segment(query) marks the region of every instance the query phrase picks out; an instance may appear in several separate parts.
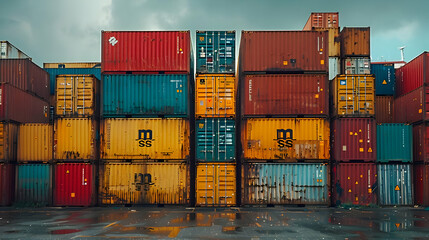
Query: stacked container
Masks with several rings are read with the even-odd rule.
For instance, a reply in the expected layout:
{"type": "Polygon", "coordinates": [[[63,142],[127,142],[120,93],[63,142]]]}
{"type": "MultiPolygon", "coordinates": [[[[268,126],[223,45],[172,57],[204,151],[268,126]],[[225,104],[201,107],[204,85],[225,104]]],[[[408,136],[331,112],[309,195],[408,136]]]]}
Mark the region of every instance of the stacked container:
{"type": "Polygon", "coordinates": [[[243,31],[240,44],[239,71],[240,118],[241,144],[238,144],[242,167],[241,190],[242,205],[307,204],[329,205],[329,140],[328,63],[329,50],[328,31],[243,31]]]}
{"type": "Polygon", "coordinates": [[[395,87],[396,83],[395,78],[395,63],[371,63],[371,74],[373,74],[375,78],[375,89],[376,97],[375,102],[376,106],[375,111],[375,116],[377,123],[393,123],[393,111],[394,109],[393,104],[393,100],[395,92],[395,87]]]}
{"type": "Polygon", "coordinates": [[[193,79],[193,68],[190,31],[102,31],[102,56],[101,69],[102,75],[101,128],[99,204],[188,204],[190,200],[190,164],[191,155],[190,146],[194,141],[190,138],[193,115],[192,93],[193,79]]]}
{"type": "Polygon", "coordinates": [[[196,59],[195,98],[195,161],[195,198],[197,206],[227,206],[236,205],[236,166],[236,126],[235,122],[236,110],[235,51],[236,42],[235,31],[196,31],[196,59]]]}

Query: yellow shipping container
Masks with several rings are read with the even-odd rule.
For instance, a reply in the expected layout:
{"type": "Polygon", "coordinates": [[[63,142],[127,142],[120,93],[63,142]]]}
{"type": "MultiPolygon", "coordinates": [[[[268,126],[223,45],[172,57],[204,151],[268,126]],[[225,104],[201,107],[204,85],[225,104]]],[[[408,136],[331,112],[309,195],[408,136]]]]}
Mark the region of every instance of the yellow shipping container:
{"type": "Polygon", "coordinates": [[[13,123],[6,123],[0,122],[0,160],[6,162],[11,161],[15,161],[16,159],[17,140],[18,130],[18,125],[13,123]]]}
{"type": "Polygon", "coordinates": [[[101,204],[189,204],[189,168],[187,164],[183,163],[112,163],[106,163],[100,166],[100,183],[99,196],[101,204]]]}
{"type": "Polygon", "coordinates": [[[73,63],[45,63],[43,64],[43,68],[101,68],[101,63],[99,62],[80,62],[77,62],[73,63]]]}
{"type": "Polygon", "coordinates": [[[236,204],[236,165],[229,163],[212,163],[210,164],[198,164],[196,171],[196,205],[201,206],[230,206],[236,204]]]}
{"type": "Polygon", "coordinates": [[[340,28],[313,28],[314,31],[328,31],[328,45],[329,57],[340,57],[341,52],[340,45],[341,47],[340,32],[340,28]]]}
{"type": "Polygon", "coordinates": [[[323,118],[251,118],[242,121],[242,148],[244,152],[244,158],[250,160],[281,160],[281,162],[296,162],[296,160],[327,160],[330,158],[329,149],[330,129],[328,120],[323,118]]]}
{"type": "Polygon", "coordinates": [[[196,90],[195,99],[196,103],[195,110],[196,117],[235,117],[235,76],[226,74],[209,74],[205,75],[196,75],[196,90]]]}
{"type": "Polygon", "coordinates": [[[331,86],[330,93],[333,101],[333,116],[360,116],[369,117],[374,116],[375,111],[374,110],[375,90],[374,85],[375,79],[373,75],[338,75],[334,80],[330,82],[331,86]]]}
{"type": "Polygon", "coordinates": [[[189,121],[185,119],[175,118],[168,119],[154,118],[112,118],[110,119],[105,119],[102,124],[101,158],[113,160],[120,159],[134,159],[138,160],[147,159],[173,160],[184,159],[188,158],[189,154],[189,140],[190,136],[189,125],[189,121]]]}
{"type": "Polygon", "coordinates": [[[18,139],[17,162],[25,162],[40,161],[47,162],[52,160],[53,144],[53,126],[48,124],[20,124],[18,131],[18,139]]]}
{"type": "Polygon", "coordinates": [[[55,120],[54,129],[54,160],[96,160],[98,156],[97,145],[97,141],[99,130],[98,122],[94,119],[82,118],[60,118],[55,120]]]}

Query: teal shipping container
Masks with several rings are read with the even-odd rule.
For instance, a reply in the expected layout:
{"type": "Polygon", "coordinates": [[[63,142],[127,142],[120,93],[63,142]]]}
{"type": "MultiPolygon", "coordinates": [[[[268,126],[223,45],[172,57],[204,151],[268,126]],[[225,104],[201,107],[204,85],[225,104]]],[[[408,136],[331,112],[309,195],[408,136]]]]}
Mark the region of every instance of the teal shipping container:
{"type": "Polygon", "coordinates": [[[383,124],[377,125],[377,162],[381,163],[394,162],[413,162],[413,146],[412,127],[411,125],[395,123],[389,123],[387,124],[383,124]]]}
{"type": "Polygon", "coordinates": [[[44,68],[44,70],[48,72],[50,77],[50,94],[55,96],[56,79],[57,75],[72,74],[90,74],[94,75],[97,79],[101,80],[101,68],[99,67],[97,68],[44,68]]]}
{"type": "Polygon", "coordinates": [[[196,53],[197,55],[196,72],[205,74],[208,73],[231,73],[231,74],[235,72],[235,54],[236,36],[235,31],[196,31],[196,53]]]}
{"type": "Polygon", "coordinates": [[[412,168],[410,164],[380,164],[377,166],[379,189],[379,204],[391,206],[396,205],[413,205],[413,190],[412,185],[413,181],[412,174],[412,168]]]}
{"type": "Polygon", "coordinates": [[[19,205],[29,206],[33,207],[38,206],[46,206],[51,205],[52,194],[51,181],[52,172],[50,164],[23,164],[17,166],[16,194],[16,203],[19,205]]]}
{"type": "Polygon", "coordinates": [[[379,63],[371,63],[371,74],[375,74],[375,91],[376,95],[381,96],[379,95],[388,96],[393,96],[395,93],[395,83],[396,85],[395,71],[394,64],[392,63],[385,63],[387,64],[379,63]]]}
{"type": "Polygon", "coordinates": [[[235,126],[235,121],[231,119],[221,118],[205,118],[207,119],[196,120],[196,157],[197,161],[202,162],[229,162],[235,160],[235,141],[236,137],[235,126]]]}
{"type": "Polygon", "coordinates": [[[143,75],[126,74],[102,75],[102,117],[188,117],[190,104],[190,81],[187,74],[174,75],[174,74],[143,75]]]}

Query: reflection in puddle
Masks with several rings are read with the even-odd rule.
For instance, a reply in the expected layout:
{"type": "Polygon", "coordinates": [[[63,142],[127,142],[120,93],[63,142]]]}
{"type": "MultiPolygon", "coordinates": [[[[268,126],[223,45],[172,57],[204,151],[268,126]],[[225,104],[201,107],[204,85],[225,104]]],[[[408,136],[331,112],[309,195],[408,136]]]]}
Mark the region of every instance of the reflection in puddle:
{"type": "Polygon", "coordinates": [[[82,230],[74,229],[61,229],[59,230],[53,230],[52,229],[51,234],[58,235],[63,234],[67,234],[79,232],[82,230]]]}

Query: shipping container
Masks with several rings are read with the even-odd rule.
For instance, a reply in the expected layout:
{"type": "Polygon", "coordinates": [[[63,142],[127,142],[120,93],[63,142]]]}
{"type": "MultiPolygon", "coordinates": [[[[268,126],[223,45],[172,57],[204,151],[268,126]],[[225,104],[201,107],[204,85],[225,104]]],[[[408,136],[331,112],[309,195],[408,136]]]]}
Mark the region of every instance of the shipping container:
{"type": "Polygon", "coordinates": [[[395,74],[396,80],[396,96],[398,97],[402,95],[406,94],[416,89],[421,87],[425,84],[429,84],[429,52],[424,52],[400,68],[396,70],[395,74]]]}
{"type": "Polygon", "coordinates": [[[50,106],[49,103],[40,98],[30,94],[9,84],[0,84],[0,121],[13,121],[21,123],[49,123],[49,110],[50,106]]]}
{"type": "MultiPolygon", "coordinates": [[[[49,68],[45,67],[44,70],[48,72],[50,76],[50,93],[51,95],[55,95],[56,81],[56,77],[59,75],[80,75],[78,74],[87,75],[94,75],[97,79],[101,80],[101,69],[100,67],[96,68],[49,68]]],[[[50,67],[50,65],[47,66],[50,67]]]]}
{"type": "Polygon", "coordinates": [[[329,57],[329,80],[333,80],[338,74],[341,74],[341,65],[340,58],[338,57],[329,57]]]}
{"type": "Polygon", "coordinates": [[[229,206],[236,205],[236,165],[228,163],[213,163],[211,164],[198,164],[196,167],[196,206],[229,206]]]}
{"type": "Polygon", "coordinates": [[[196,145],[195,149],[196,153],[196,160],[203,162],[229,162],[235,160],[236,135],[235,128],[235,120],[231,119],[221,118],[204,118],[196,121],[196,125],[195,129],[196,135],[196,145]]]}
{"type": "Polygon", "coordinates": [[[11,42],[5,41],[0,41],[0,59],[25,59],[27,58],[31,60],[31,57],[30,57],[10,43],[11,42]]]}
{"type": "Polygon", "coordinates": [[[18,124],[5,122],[0,122],[0,162],[12,162],[16,161],[17,155],[17,148],[18,128],[18,124]]]}
{"type": "Polygon", "coordinates": [[[243,120],[242,125],[242,147],[245,159],[250,160],[278,160],[282,162],[295,162],[298,160],[330,160],[329,149],[329,138],[330,134],[329,121],[323,118],[251,118],[243,120]]]}
{"type": "Polygon", "coordinates": [[[49,206],[51,203],[52,195],[52,191],[51,180],[52,172],[51,165],[47,164],[21,164],[17,166],[16,191],[16,204],[34,207],[39,206],[49,206]]]}
{"type": "Polygon", "coordinates": [[[412,127],[411,125],[396,123],[392,123],[390,124],[383,124],[377,125],[377,162],[381,163],[396,162],[400,162],[409,163],[413,162],[413,144],[412,127]]]}
{"type": "Polygon", "coordinates": [[[406,64],[406,62],[404,61],[386,61],[382,62],[371,62],[371,64],[391,64],[393,65],[395,70],[398,69],[406,64]]]}
{"type": "Polygon", "coordinates": [[[429,162],[429,125],[426,121],[425,123],[421,123],[419,124],[413,125],[413,154],[414,162],[417,163],[421,163],[428,164],[429,162]]]}
{"type": "Polygon", "coordinates": [[[339,57],[341,56],[340,45],[340,37],[339,32],[340,34],[340,28],[323,28],[313,27],[312,31],[328,31],[328,53],[329,57],[339,57]]]}
{"type": "Polygon", "coordinates": [[[273,116],[329,116],[329,104],[328,83],[327,74],[268,74],[266,75],[245,75],[240,83],[242,115],[247,117],[256,116],[262,117],[273,116]]]}
{"type": "Polygon", "coordinates": [[[412,170],[412,166],[408,164],[379,164],[377,167],[378,175],[379,195],[379,204],[382,205],[413,205],[412,170]]]}
{"type": "Polygon", "coordinates": [[[373,75],[339,75],[332,81],[330,81],[330,93],[332,101],[332,116],[347,116],[351,117],[355,116],[366,117],[371,117],[375,115],[374,108],[375,93],[374,88],[374,79],[373,75]]]}
{"type": "Polygon", "coordinates": [[[394,100],[393,96],[376,96],[375,107],[375,116],[377,123],[393,123],[394,109],[394,100]]]}
{"type": "Polygon", "coordinates": [[[98,160],[98,155],[97,144],[99,137],[99,125],[97,121],[93,119],[83,118],[60,118],[55,120],[54,129],[54,160],[58,161],[71,160],[98,160]]]}
{"type": "Polygon", "coordinates": [[[377,64],[371,63],[371,72],[375,77],[375,83],[376,95],[379,96],[381,95],[386,96],[393,96],[395,93],[395,87],[396,83],[395,72],[394,64],[393,63],[377,64]]]}
{"type": "Polygon", "coordinates": [[[38,124],[28,123],[19,125],[18,132],[17,157],[17,162],[36,162],[34,161],[48,162],[52,160],[53,148],[53,125],[47,124],[38,124]]]}
{"type": "Polygon", "coordinates": [[[93,75],[58,75],[56,81],[56,100],[55,115],[58,117],[90,117],[99,118],[99,91],[100,81],[93,75]]]}
{"type": "Polygon", "coordinates": [[[312,28],[339,28],[339,13],[337,12],[312,12],[309,17],[303,29],[304,30],[312,30],[312,28]]]}
{"type": "Polygon", "coordinates": [[[246,205],[259,204],[306,204],[329,205],[330,200],[329,187],[329,170],[328,165],[319,163],[313,164],[292,164],[288,163],[284,164],[266,163],[248,163],[243,165],[242,176],[242,204],[246,205]]]}
{"type": "Polygon", "coordinates": [[[415,196],[414,194],[415,200],[415,204],[418,205],[429,206],[429,165],[427,164],[415,164],[414,167],[414,188],[415,196]]]}
{"type": "Polygon", "coordinates": [[[101,155],[101,159],[111,159],[109,160],[126,159],[145,160],[149,159],[166,160],[179,160],[188,158],[190,149],[189,143],[190,131],[189,121],[185,119],[136,118],[122,119],[118,118],[116,119],[105,119],[102,124],[101,155]]]}
{"type": "Polygon", "coordinates": [[[190,93],[190,81],[188,75],[184,74],[178,75],[163,74],[155,75],[130,75],[113,74],[111,75],[103,75],[102,86],[102,113],[103,117],[150,117],[166,116],[173,117],[189,117],[190,93]]]}
{"type": "Polygon", "coordinates": [[[96,204],[96,192],[95,185],[96,165],[85,163],[59,163],[54,166],[53,198],[53,206],[91,206],[96,204]]]}
{"type": "Polygon", "coordinates": [[[205,74],[203,75],[197,75],[195,85],[195,113],[197,118],[202,117],[235,117],[236,93],[235,85],[236,85],[235,79],[235,75],[217,74],[205,74]]]}
{"type": "Polygon", "coordinates": [[[247,73],[258,72],[272,73],[287,72],[293,72],[297,73],[308,72],[328,72],[328,32],[306,31],[243,31],[241,37],[239,60],[239,71],[247,73]]]}
{"type": "Polygon", "coordinates": [[[334,202],[335,205],[349,204],[358,205],[368,205],[377,204],[377,171],[375,163],[341,163],[333,166],[333,177],[332,186],[334,202]]]}
{"type": "Polygon", "coordinates": [[[196,73],[235,73],[235,52],[236,42],[235,31],[196,31],[196,73]]]}
{"type": "Polygon", "coordinates": [[[120,163],[111,162],[100,165],[100,177],[99,202],[102,204],[189,204],[189,172],[188,165],[184,163],[120,163]]]}
{"type": "Polygon", "coordinates": [[[354,74],[371,74],[371,69],[370,58],[368,57],[350,57],[342,59],[342,74],[349,74],[347,75],[354,74]]]}
{"type": "Polygon", "coordinates": [[[341,57],[361,56],[370,57],[370,27],[344,27],[340,33],[341,43],[341,57]]]}
{"type": "Polygon", "coordinates": [[[103,73],[110,72],[165,72],[163,73],[171,72],[192,73],[193,65],[191,51],[191,39],[189,31],[102,31],[101,36],[102,45],[101,64],[101,69],[103,73]]]}
{"type": "Polygon", "coordinates": [[[12,204],[14,200],[15,190],[15,166],[14,164],[4,163],[0,163],[0,206],[8,206],[12,204]]]}
{"type": "Polygon", "coordinates": [[[340,118],[333,120],[331,127],[333,154],[333,159],[339,162],[350,162],[354,161],[365,162],[376,162],[376,148],[377,147],[376,140],[376,123],[375,119],[369,118],[340,118]]]}
{"type": "Polygon", "coordinates": [[[401,96],[394,99],[394,104],[395,108],[394,115],[394,121],[401,123],[415,123],[429,120],[429,86],[423,86],[421,87],[401,96]]]}
{"type": "MultiPolygon", "coordinates": [[[[101,62],[62,62],[60,63],[44,63],[43,66],[44,69],[97,69],[101,70],[101,62]]],[[[71,74],[69,73],[60,73],[63,74],[71,74]]],[[[85,73],[77,73],[80,74],[87,74],[85,73]]]]}

